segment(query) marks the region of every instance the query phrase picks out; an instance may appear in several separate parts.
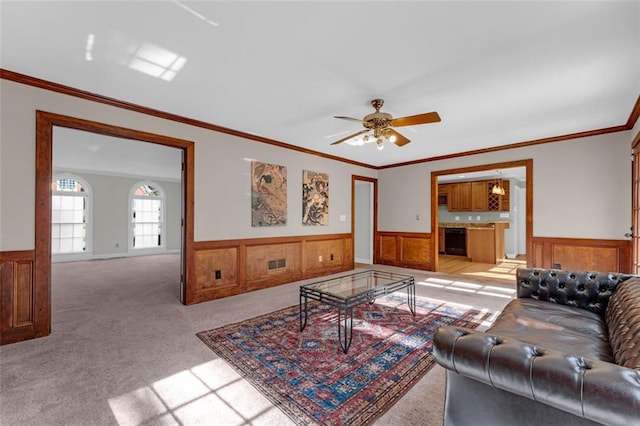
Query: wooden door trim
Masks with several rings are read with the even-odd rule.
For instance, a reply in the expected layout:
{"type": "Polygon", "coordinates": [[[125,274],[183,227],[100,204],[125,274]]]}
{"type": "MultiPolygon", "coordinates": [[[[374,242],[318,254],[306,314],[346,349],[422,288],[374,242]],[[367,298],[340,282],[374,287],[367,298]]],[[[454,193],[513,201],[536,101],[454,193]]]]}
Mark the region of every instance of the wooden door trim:
{"type": "Polygon", "coordinates": [[[372,183],[373,187],[373,249],[372,262],[377,264],[378,254],[378,180],[375,178],[365,177],[367,176],[352,175],[351,194],[351,238],[353,242],[353,257],[355,260],[355,248],[356,244],[355,237],[355,187],[356,181],[363,181],[372,183]]]}
{"type": "Polygon", "coordinates": [[[631,193],[631,234],[633,235],[630,240],[631,250],[629,270],[634,274],[638,274],[640,271],[639,263],[640,265],[640,254],[638,251],[638,241],[640,229],[636,226],[640,219],[636,217],[639,213],[638,208],[640,204],[640,175],[640,164],[636,164],[640,159],[640,130],[635,136],[631,143],[631,151],[632,155],[631,168],[631,193]]]}
{"type": "Polygon", "coordinates": [[[51,209],[51,188],[53,152],[53,126],[57,126],[96,133],[104,135],[153,143],[182,149],[184,153],[184,166],[185,170],[183,182],[184,222],[184,249],[183,258],[185,273],[182,300],[188,300],[189,285],[194,279],[192,268],[193,260],[194,218],[194,142],[107,124],[43,111],[36,111],[36,144],[35,221],[35,276],[34,295],[36,299],[36,311],[41,313],[36,329],[46,328],[49,335],[51,324],[51,209]]]}
{"type": "Polygon", "coordinates": [[[464,167],[452,169],[433,171],[431,173],[431,231],[433,242],[432,246],[433,266],[433,271],[438,271],[438,183],[438,177],[444,175],[469,173],[481,171],[521,167],[525,167],[526,185],[525,218],[527,258],[527,266],[531,268],[531,255],[533,248],[533,160],[531,159],[520,160],[505,162],[464,167]]]}

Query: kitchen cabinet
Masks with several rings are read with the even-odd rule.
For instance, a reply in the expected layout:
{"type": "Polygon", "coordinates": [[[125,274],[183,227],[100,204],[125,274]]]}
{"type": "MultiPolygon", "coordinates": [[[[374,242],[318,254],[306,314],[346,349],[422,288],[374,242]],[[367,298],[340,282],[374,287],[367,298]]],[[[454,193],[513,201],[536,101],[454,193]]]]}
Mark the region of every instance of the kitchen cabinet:
{"type": "Polygon", "coordinates": [[[507,180],[502,181],[502,186],[505,192],[505,194],[501,196],[492,193],[493,186],[496,184],[495,181],[488,182],[488,204],[487,202],[488,211],[504,211],[508,212],[510,209],[510,182],[507,180]]]}
{"type": "Polygon", "coordinates": [[[438,252],[440,253],[444,253],[445,251],[445,228],[443,227],[438,227],[438,252]]]}
{"type": "Polygon", "coordinates": [[[502,262],[505,258],[504,230],[509,226],[505,223],[495,223],[488,227],[467,227],[467,256],[474,262],[497,264],[502,262]]]}
{"type": "Polygon", "coordinates": [[[448,189],[448,211],[454,212],[471,211],[471,182],[462,182],[460,183],[450,184],[448,189]]]}
{"type": "Polygon", "coordinates": [[[475,181],[471,183],[471,211],[478,211],[483,212],[488,211],[488,185],[486,181],[475,181]]]}
{"type": "Polygon", "coordinates": [[[438,205],[446,204],[450,212],[478,212],[501,211],[509,211],[510,205],[509,201],[510,195],[509,180],[503,180],[502,185],[505,190],[505,195],[501,196],[493,193],[491,191],[496,182],[495,180],[485,180],[481,181],[461,182],[446,184],[442,184],[438,185],[438,205]]]}
{"type": "Polygon", "coordinates": [[[450,184],[439,184],[438,187],[438,205],[444,205],[448,206],[448,196],[450,184]]]}

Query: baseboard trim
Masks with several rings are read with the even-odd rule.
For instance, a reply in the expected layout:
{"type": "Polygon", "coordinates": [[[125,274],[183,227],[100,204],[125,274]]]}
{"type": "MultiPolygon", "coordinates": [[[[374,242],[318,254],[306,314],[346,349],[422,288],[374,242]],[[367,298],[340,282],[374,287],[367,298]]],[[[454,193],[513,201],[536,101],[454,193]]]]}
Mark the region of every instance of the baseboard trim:
{"type": "Polygon", "coordinates": [[[148,256],[166,254],[180,254],[180,249],[173,249],[171,250],[166,250],[150,252],[151,251],[137,252],[109,253],[95,254],[85,254],[87,253],[72,255],[52,256],[52,263],[59,263],[92,260],[102,260],[116,258],[148,256]]]}

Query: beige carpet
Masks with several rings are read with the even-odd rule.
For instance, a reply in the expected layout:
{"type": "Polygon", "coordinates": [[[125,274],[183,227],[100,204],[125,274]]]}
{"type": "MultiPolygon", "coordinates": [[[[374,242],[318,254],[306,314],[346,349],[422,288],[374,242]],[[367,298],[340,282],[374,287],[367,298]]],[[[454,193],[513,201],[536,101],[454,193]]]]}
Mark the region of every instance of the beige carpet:
{"type": "MultiPolygon", "coordinates": [[[[289,425],[291,421],[204,345],[194,333],[252,317],[298,303],[298,282],[191,306],[183,306],[178,301],[178,255],[161,255],[129,258],[53,264],[52,277],[52,334],[47,337],[0,347],[0,425],[186,425],[197,424],[220,425],[289,425]]],[[[511,285],[376,265],[375,269],[402,271],[415,276],[419,295],[497,312],[514,296],[515,284],[511,285]]],[[[380,425],[442,425],[444,370],[437,365],[393,407],[374,424],[380,425]]]]}

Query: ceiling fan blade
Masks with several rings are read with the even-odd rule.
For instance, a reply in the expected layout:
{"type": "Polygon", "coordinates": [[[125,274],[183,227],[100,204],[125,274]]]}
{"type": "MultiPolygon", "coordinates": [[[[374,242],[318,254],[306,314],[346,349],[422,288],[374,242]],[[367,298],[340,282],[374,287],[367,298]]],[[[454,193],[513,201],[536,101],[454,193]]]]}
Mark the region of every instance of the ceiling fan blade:
{"type": "Polygon", "coordinates": [[[347,120],[354,121],[362,123],[362,120],[360,119],[344,116],[334,116],[334,118],[342,119],[347,120]]]}
{"type": "Polygon", "coordinates": [[[339,140],[332,143],[330,144],[332,145],[336,145],[346,141],[369,131],[369,129],[365,129],[360,131],[345,137],[339,140]]]}
{"type": "Polygon", "coordinates": [[[431,112],[427,113],[410,116],[398,118],[391,120],[391,125],[395,127],[408,126],[415,125],[432,123],[441,121],[441,119],[437,112],[431,112]]]}
{"type": "Polygon", "coordinates": [[[395,140],[393,143],[400,147],[405,145],[412,141],[410,141],[410,140],[393,129],[389,128],[387,131],[389,135],[389,137],[394,136],[395,136],[395,140]]]}

